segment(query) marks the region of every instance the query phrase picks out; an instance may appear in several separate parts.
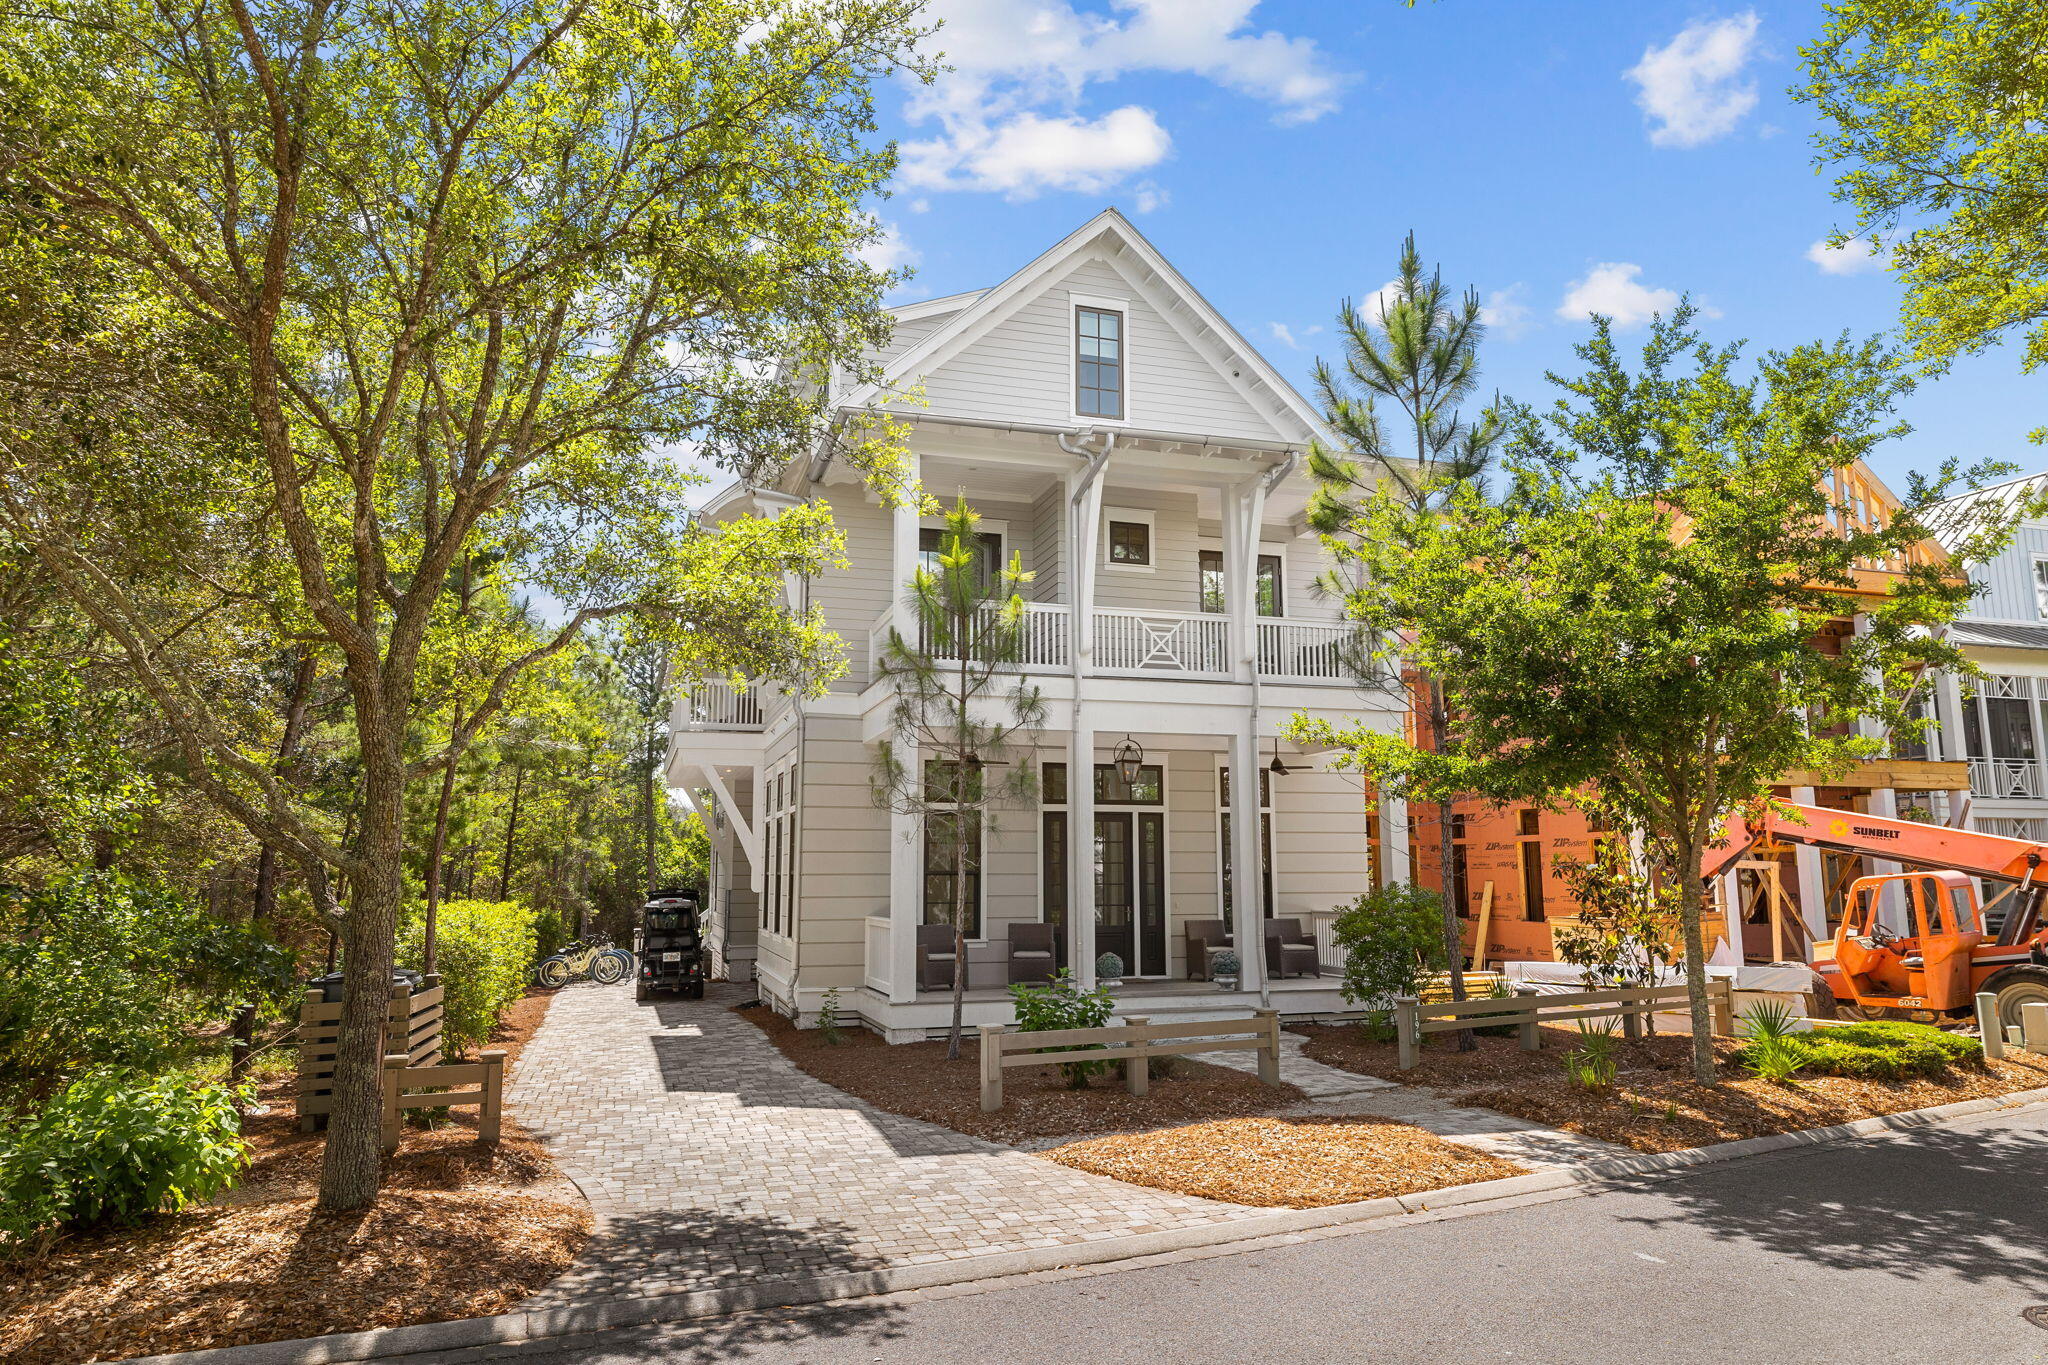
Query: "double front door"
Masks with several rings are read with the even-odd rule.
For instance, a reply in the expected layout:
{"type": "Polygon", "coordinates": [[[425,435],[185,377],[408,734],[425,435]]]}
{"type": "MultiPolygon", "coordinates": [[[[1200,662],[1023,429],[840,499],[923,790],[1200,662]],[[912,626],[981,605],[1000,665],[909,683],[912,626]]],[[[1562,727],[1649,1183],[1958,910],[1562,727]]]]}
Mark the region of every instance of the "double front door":
{"type": "MultiPolygon", "coordinates": [[[[1125,976],[1164,976],[1168,972],[1164,859],[1164,813],[1159,811],[1114,811],[1095,814],[1092,845],[1094,876],[1097,955],[1114,952],[1122,963],[1125,976]]],[[[1065,919],[1066,812],[1046,813],[1045,861],[1048,916],[1054,927],[1059,965],[1068,966],[1069,948],[1065,919]]]]}

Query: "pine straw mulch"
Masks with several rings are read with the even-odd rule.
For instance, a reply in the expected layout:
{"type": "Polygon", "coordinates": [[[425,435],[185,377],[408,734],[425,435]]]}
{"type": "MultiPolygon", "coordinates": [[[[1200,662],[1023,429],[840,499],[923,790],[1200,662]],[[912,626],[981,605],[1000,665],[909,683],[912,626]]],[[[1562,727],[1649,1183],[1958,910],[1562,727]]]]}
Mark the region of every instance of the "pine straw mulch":
{"type": "Polygon", "coordinates": [[[1156,1062],[1147,1097],[1133,1097],[1125,1090],[1121,1065],[1092,1077],[1087,1089],[1072,1090],[1053,1066],[1005,1069],[1003,1109],[982,1113],[976,1044],[964,1040],[960,1060],[947,1062],[944,1041],[892,1045],[865,1028],[846,1027],[840,1045],[826,1044],[821,1030],[797,1030],[786,1017],[756,1005],[735,1011],[760,1029],[801,1070],[880,1109],[995,1142],[1043,1146],[1043,1139],[1067,1139],[1270,1113],[1304,1101],[1304,1094],[1292,1084],[1266,1085],[1250,1074],[1176,1057],[1161,1075],[1156,1062]]]}
{"type": "MultiPolygon", "coordinates": [[[[251,1163],[240,1184],[212,1206],[156,1219],[144,1227],[81,1235],[62,1242],[43,1263],[0,1266],[0,1359],[25,1365],[62,1365],[502,1313],[567,1269],[591,1235],[591,1217],[579,1193],[509,1115],[495,1150],[476,1143],[474,1110],[453,1110],[453,1122],[432,1130],[407,1128],[400,1150],[386,1165],[383,1193],[372,1209],[343,1215],[317,1214],[312,1207],[325,1137],[298,1132],[290,1078],[261,1087],[269,1112],[245,1123],[251,1163]]],[[[532,1035],[549,1003],[544,993],[516,1003],[490,1044],[513,1052],[532,1035]]]]}
{"type": "Polygon", "coordinates": [[[1054,1148],[1041,1155],[1066,1166],[1136,1184],[1214,1200],[1265,1207],[1309,1208],[1419,1192],[1524,1174],[1527,1168],[1476,1149],[1450,1142],[1413,1125],[1372,1117],[1297,1119],[1250,1116],[1145,1133],[1103,1137],[1054,1148]]]}
{"type": "Polygon", "coordinates": [[[1459,1055],[1440,1034],[1423,1050],[1421,1066],[1403,1073],[1394,1068],[1395,1045],[1367,1041],[1355,1027],[1323,1026],[1297,1030],[1309,1038],[1304,1054],[1328,1065],[1450,1092],[1457,1101],[1642,1151],[1664,1152],[1803,1129],[2048,1086],[2048,1058],[2012,1055],[1985,1065],[1956,1067],[1941,1076],[1887,1081],[1801,1074],[1790,1084],[1768,1083],[1735,1066],[1736,1039],[1716,1039],[1722,1082],[1703,1087],[1690,1079],[1690,1036],[1667,1034],[1622,1047],[1616,1083],[1602,1091],[1585,1091],[1567,1082],[1562,1059],[1578,1038],[1575,1031],[1545,1027],[1542,1052],[1523,1053],[1513,1038],[1479,1038],[1477,1051],[1459,1055]]]}

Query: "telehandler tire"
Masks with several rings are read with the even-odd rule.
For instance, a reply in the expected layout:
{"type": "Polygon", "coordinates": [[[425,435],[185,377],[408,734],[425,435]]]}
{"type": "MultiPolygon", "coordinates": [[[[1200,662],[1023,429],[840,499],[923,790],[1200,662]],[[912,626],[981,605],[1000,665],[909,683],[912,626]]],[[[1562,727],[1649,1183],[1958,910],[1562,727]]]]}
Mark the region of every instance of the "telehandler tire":
{"type": "Polygon", "coordinates": [[[2048,968],[2031,965],[2010,967],[1988,979],[1982,988],[1996,996],[1996,1013],[2001,1027],[2013,1027],[2021,1024],[2021,1005],[2033,1003],[2048,1003],[2048,968]]]}

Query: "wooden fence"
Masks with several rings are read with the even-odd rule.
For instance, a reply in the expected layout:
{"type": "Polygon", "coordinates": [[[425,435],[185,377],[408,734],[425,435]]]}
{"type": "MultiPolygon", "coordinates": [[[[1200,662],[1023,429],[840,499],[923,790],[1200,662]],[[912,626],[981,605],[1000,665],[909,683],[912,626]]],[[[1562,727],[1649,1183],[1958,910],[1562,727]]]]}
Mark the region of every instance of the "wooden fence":
{"type": "MultiPolygon", "coordinates": [[[[297,1029],[298,1051],[297,1109],[302,1132],[320,1128],[333,1107],[333,1072],[342,1008],[341,1002],[326,1002],[321,991],[313,988],[303,996],[297,1029]]],[[[444,992],[439,975],[430,975],[422,979],[421,989],[412,993],[403,983],[392,986],[379,1052],[395,1054],[402,1038],[408,1065],[429,1067],[440,1059],[444,992]]]]}
{"type": "Polygon", "coordinates": [[[1139,1097],[1149,1092],[1149,1058],[1220,1051],[1257,1050],[1259,1076],[1264,1083],[1279,1084],[1279,1017],[1277,1011],[1260,1009],[1247,1018],[1151,1025],[1144,1017],[1127,1016],[1123,1026],[1026,1032],[1012,1026],[986,1025],[980,1026],[981,1108],[984,1112],[999,1110],[1003,1102],[1003,1070],[1007,1068],[1085,1063],[1122,1063],[1128,1092],[1139,1097]],[[1072,1051],[1043,1052],[1048,1048],[1064,1048],[1072,1051]]]}
{"type": "Polygon", "coordinates": [[[402,1135],[403,1111],[408,1109],[480,1106],[478,1139],[487,1144],[497,1144],[501,1135],[505,1050],[495,1049],[482,1052],[475,1063],[418,1066],[410,1064],[405,1054],[393,1053],[384,1057],[380,1133],[384,1153],[396,1152],[402,1135]],[[469,1090],[449,1089],[466,1085],[476,1087],[469,1090]]]}
{"type": "MultiPolygon", "coordinates": [[[[1425,1002],[1413,997],[1396,997],[1394,1004],[1399,1069],[1408,1070],[1417,1066],[1422,1035],[1509,1024],[1518,1025],[1521,1048],[1531,1051],[1541,1048],[1539,1024],[1619,1017],[1628,1036],[1636,1036],[1642,1024],[1653,1012],[1688,1009],[1687,987],[1681,986],[1622,988],[1598,991],[1543,994],[1528,986],[1519,987],[1514,997],[1469,999],[1462,1002],[1425,1002]]],[[[1728,1035],[1734,1032],[1733,986],[1726,978],[1707,982],[1715,1034],[1728,1035]]]]}

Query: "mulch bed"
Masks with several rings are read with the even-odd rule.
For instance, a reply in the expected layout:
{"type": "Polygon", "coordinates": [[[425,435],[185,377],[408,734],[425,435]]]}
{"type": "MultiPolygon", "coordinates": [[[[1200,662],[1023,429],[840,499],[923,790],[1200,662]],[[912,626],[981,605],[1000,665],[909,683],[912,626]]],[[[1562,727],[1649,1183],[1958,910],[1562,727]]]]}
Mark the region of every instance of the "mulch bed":
{"type": "Polygon", "coordinates": [[[349,1214],[315,1214],[310,1199],[207,1209],[158,1219],[143,1228],[74,1238],[40,1264],[0,1269],[0,1357],[19,1365],[61,1365],[501,1313],[566,1269],[589,1237],[590,1215],[580,1208],[502,1191],[387,1191],[370,1210],[349,1214]]]}
{"type": "MultiPolygon", "coordinates": [[[[261,1087],[267,1111],[244,1122],[251,1163],[239,1185],[211,1206],[153,1220],[144,1227],[82,1235],[63,1241],[43,1263],[0,1266],[0,1359],[25,1365],[59,1365],[452,1319],[506,1311],[569,1267],[591,1234],[591,1217],[579,1193],[509,1115],[496,1149],[475,1142],[475,1110],[455,1110],[451,1121],[432,1130],[408,1127],[373,1208],[346,1215],[313,1211],[325,1135],[299,1133],[292,1101],[296,1083],[287,1076],[261,1087]]],[[[514,1056],[539,1025],[552,993],[535,992],[513,1006],[490,1042],[514,1056]]]]}
{"type": "Polygon", "coordinates": [[[1359,1117],[1327,1119],[1235,1118],[1140,1134],[1103,1137],[1058,1147],[1042,1154],[1050,1161],[1132,1183],[1204,1198],[1265,1207],[1309,1208],[1436,1189],[1523,1174],[1527,1168],[1479,1150],[1449,1142],[1416,1126],[1384,1119],[1359,1117]]]}
{"type": "Polygon", "coordinates": [[[1003,1109],[991,1114],[981,1112],[976,1044],[964,1041],[960,1060],[947,1062],[943,1041],[892,1045],[866,1029],[847,1028],[839,1045],[826,1044],[821,1030],[799,1030],[776,1012],[756,1005],[736,1012],[761,1029],[799,1069],[878,1108],[988,1140],[1013,1144],[1183,1125],[1201,1121],[1271,1113],[1301,1102],[1306,1097],[1292,1084],[1266,1085],[1253,1075],[1184,1058],[1172,1058],[1165,1076],[1156,1070],[1146,1097],[1131,1097],[1124,1088],[1121,1065],[1092,1078],[1087,1089],[1073,1090],[1053,1066],[1005,1069],[1003,1109]]]}
{"type": "Polygon", "coordinates": [[[1476,1052],[1456,1054],[1444,1038],[1423,1049],[1421,1065],[1407,1073],[1396,1070],[1394,1044],[1367,1042],[1356,1028],[1321,1026],[1297,1030],[1308,1037],[1305,1054],[1328,1065],[1450,1092],[1454,1100],[1646,1152],[1663,1152],[1853,1121],[1864,1118],[2048,1086],[2048,1058],[2012,1055],[1981,1067],[1958,1067],[1937,1078],[1873,1080],[1803,1074],[1787,1085],[1751,1077],[1733,1063],[1736,1040],[1715,1040],[1723,1080],[1712,1088],[1690,1079],[1690,1036],[1664,1035],[1622,1047],[1615,1085],[1599,1092],[1573,1087],[1564,1075],[1563,1056],[1576,1043],[1575,1031],[1545,1027],[1543,1051],[1523,1053],[1514,1038],[1481,1038],[1476,1052]]]}

